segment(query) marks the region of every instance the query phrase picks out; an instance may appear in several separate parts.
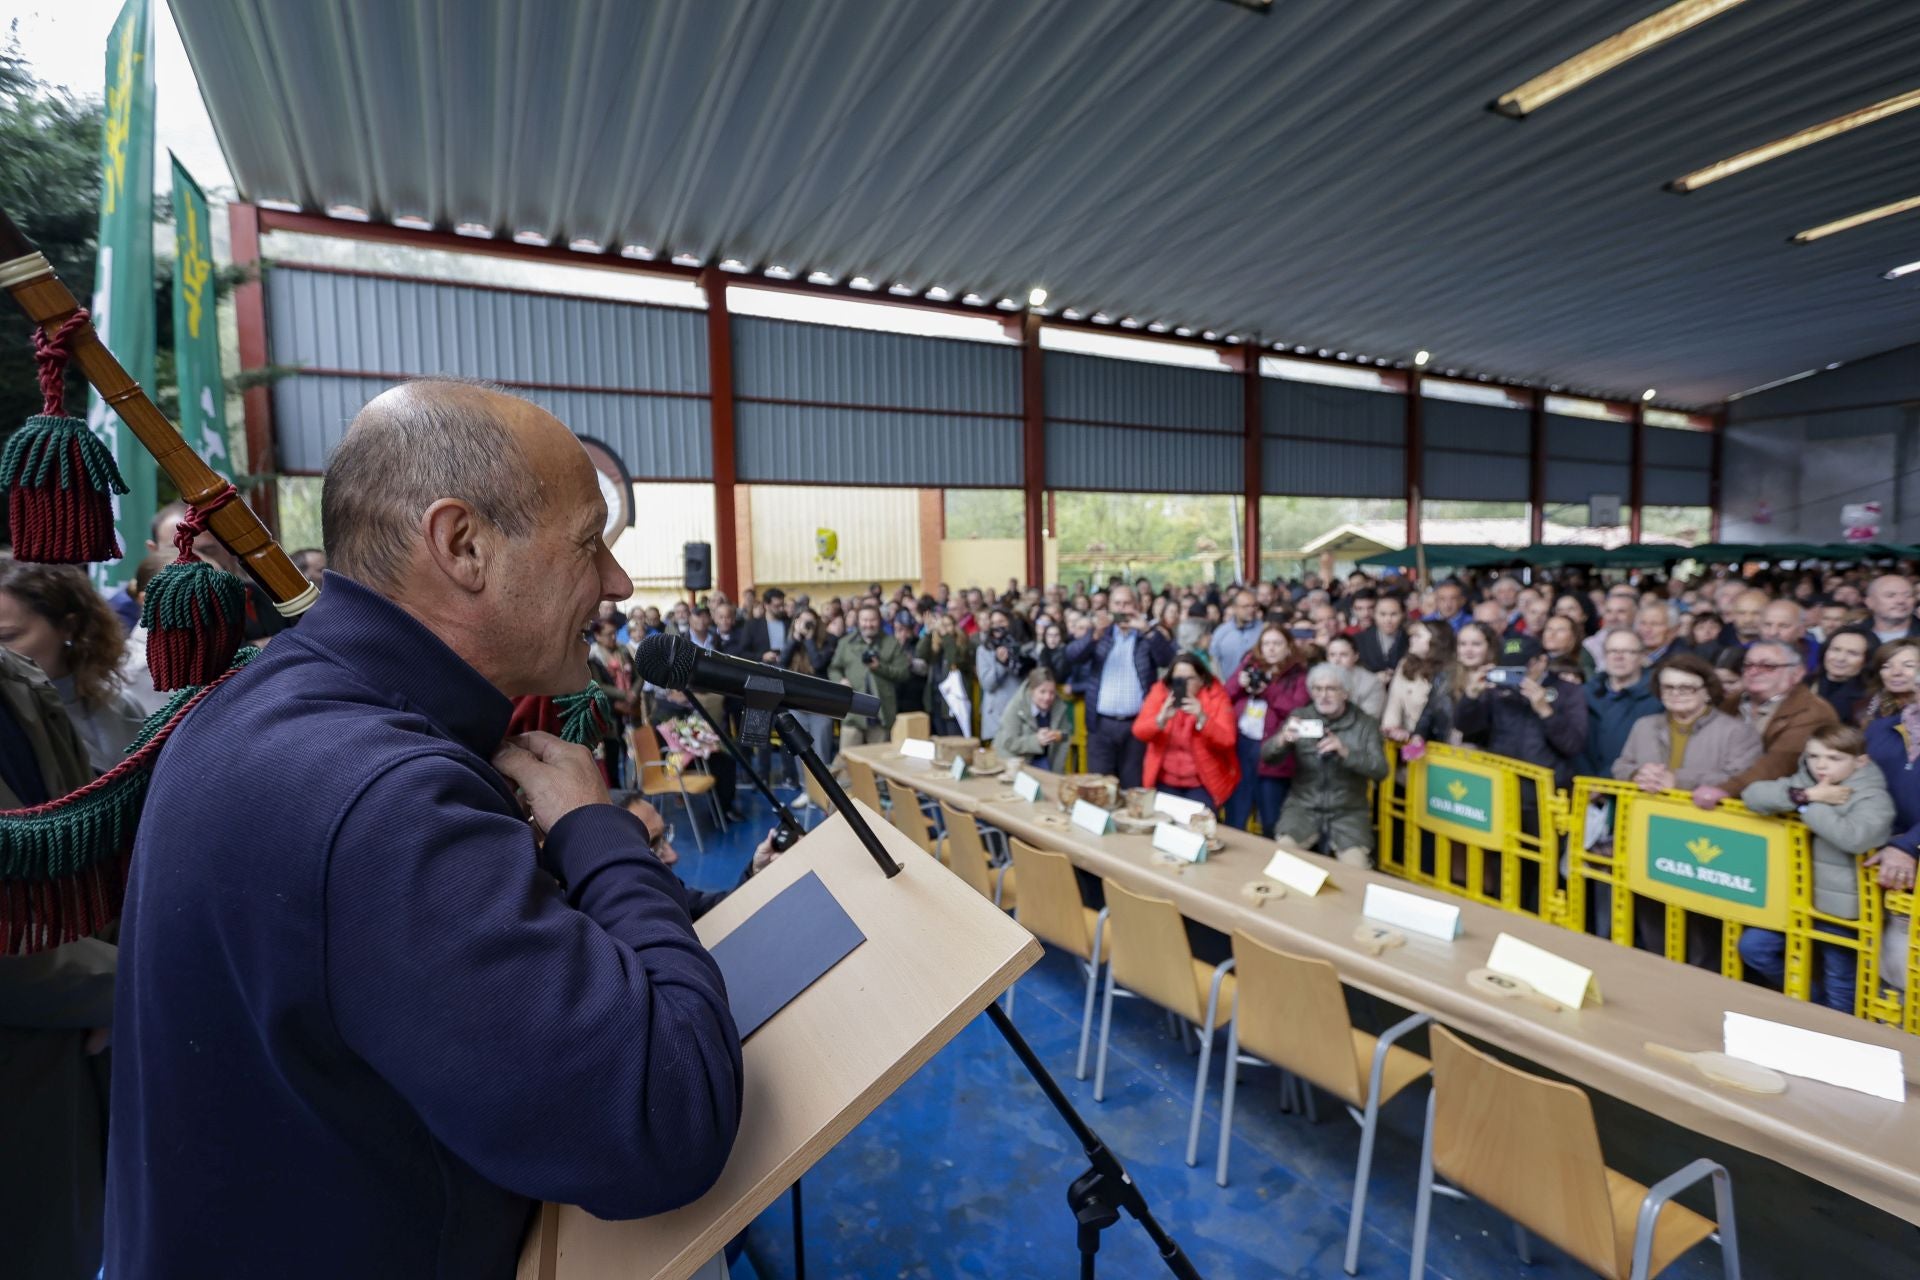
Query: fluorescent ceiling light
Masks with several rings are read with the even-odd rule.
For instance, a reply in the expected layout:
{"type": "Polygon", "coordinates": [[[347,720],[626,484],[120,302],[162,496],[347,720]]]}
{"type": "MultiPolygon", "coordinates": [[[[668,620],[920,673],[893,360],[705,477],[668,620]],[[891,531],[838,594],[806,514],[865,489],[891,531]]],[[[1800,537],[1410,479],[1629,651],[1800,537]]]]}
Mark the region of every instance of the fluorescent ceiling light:
{"type": "Polygon", "coordinates": [[[1416,367],[1424,367],[1430,359],[1430,353],[1423,349],[1416,352],[1414,359],[1414,363],[1416,367]]]}
{"type": "Polygon", "coordinates": [[[1914,89],[1834,118],[1712,164],[1677,178],[1668,184],[1668,190],[1680,193],[1689,192],[1810,145],[1916,107],[1920,107],[1920,89],[1914,89]]]}
{"type": "Polygon", "coordinates": [[[1883,279],[1894,280],[1916,272],[1920,272],[1920,259],[1889,270],[1883,274],[1883,279]]]}
{"type": "Polygon", "coordinates": [[[1650,388],[1643,392],[1641,398],[1643,402],[1650,402],[1654,400],[1656,393],[1656,389],[1650,388]]]}
{"type": "Polygon", "coordinates": [[[934,285],[927,288],[926,297],[931,300],[938,301],[945,301],[950,299],[952,295],[950,290],[940,285],[934,285]]]}
{"type": "Polygon", "coordinates": [[[1574,56],[1503,95],[1492,104],[1493,110],[1513,118],[1522,118],[1546,104],[1743,2],[1743,0],[1681,0],[1574,56]]]}
{"type": "Polygon", "coordinates": [[[1796,233],[1790,240],[1794,243],[1807,243],[1878,220],[1920,208],[1920,196],[1915,196],[1870,209],[1796,233]]]}
{"type": "Polygon", "coordinates": [[[1041,287],[1035,287],[1030,290],[1028,301],[1030,306],[1037,308],[1045,305],[1048,297],[1048,291],[1041,287]]]}

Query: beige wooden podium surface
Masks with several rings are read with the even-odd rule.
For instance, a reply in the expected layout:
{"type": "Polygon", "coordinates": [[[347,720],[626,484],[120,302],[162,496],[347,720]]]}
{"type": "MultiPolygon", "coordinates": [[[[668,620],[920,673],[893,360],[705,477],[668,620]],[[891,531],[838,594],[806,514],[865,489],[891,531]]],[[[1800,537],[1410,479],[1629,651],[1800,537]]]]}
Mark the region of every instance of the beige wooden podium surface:
{"type": "Polygon", "coordinates": [[[748,1039],[744,1047],[744,1103],[739,1137],[718,1183],[700,1200],[675,1212],[639,1220],[605,1222],[574,1206],[543,1205],[521,1256],[517,1280],[682,1280],[699,1268],[1039,958],[1042,948],[1030,935],[879,816],[868,812],[867,819],[904,871],[888,880],[840,816],[832,817],[698,921],[696,932],[708,946],[723,938],[766,901],[809,871],[816,872],[867,939],[748,1039]]]}
{"type": "MultiPolygon", "coordinates": [[[[1904,1055],[1910,1090],[1920,1078],[1920,1037],[1607,941],[1414,886],[1401,878],[1324,862],[1332,877],[1316,898],[1294,894],[1257,908],[1241,896],[1243,886],[1260,878],[1274,845],[1243,831],[1222,831],[1227,847],[1203,863],[1178,869],[1156,858],[1148,836],[1093,836],[1069,825],[1052,800],[1029,804],[1013,797],[1006,778],[953,780],[947,771],[872,745],[850,750],[884,778],[901,781],[1034,844],[1064,852],[1089,873],[1174,902],[1186,917],[1226,933],[1240,930],[1272,946],[1332,961],[1346,982],[1698,1132],[1777,1161],[1910,1222],[1920,1223],[1920,1095],[1902,1105],[1798,1077],[1778,1096],[1753,1095],[1711,1084],[1691,1070],[1654,1059],[1641,1048],[1648,1040],[1690,1050],[1721,1049],[1723,1012],[1730,1010],[1897,1049],[1904,1055]],[[1593,970],[1605,1003],[1568,1013],[1486,996],[1466,987],[1466,972],[1484,966],[1495,936],[1505,931],[1593,970]],[[1365,889],[1374,882],[1459,907],[1463,933],[1450,943],[1409,934],[1406,944],[1375,958],[1352,941],[1365,889]]],[[[1036,771],[1050,797],[1057,780],[1036,771]]]]}

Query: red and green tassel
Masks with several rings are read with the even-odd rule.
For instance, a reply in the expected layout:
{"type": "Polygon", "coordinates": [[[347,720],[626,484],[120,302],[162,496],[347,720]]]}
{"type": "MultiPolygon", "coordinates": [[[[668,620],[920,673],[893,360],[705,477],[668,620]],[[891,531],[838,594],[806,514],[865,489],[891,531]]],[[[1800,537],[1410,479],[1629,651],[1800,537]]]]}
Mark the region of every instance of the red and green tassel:
{"type": "Polygon", "coordinates": [[[93,935],[117,919],[122,906],[136,828],[158,753],[178,724],[199,700],[259,651],[242,649],[227,672],[201,688],[181,690],[147,721],[115,768],[72,793],[38,806],[0,812],[0,956],[33,953],[93,935]]]}
{"type": "Polygon", "coordinates": [[[192,547],[211,513],[236,495],[230,484],[201,506],[190,509],[174,534],[178,558],[151,579],[140,619],[148,632],[148,662],[155,689],[162,691],[190,688],[207,683],[229,668],[244,639],[246,590],[242,579],[196,558],[192,547]]]}
{"type": "Polygon", "coordinates": [[[81,420],[64,415],[64,380],[73,337],[89,319],[83,308],[71,315],[51,337],[36,328],[34,339],[43,409],[10,437],[0,459],[0,483],[6,486],[15,557],[36,563],[79,564],[118,559],[121,553],[114,529],[113,495],[129,492],[110,451],[81,420]]]}
{"type": "Polygon", "coordinates": [[[577,693],[554,698],[554,707],[562,716],[560,735],[566,742],[597,748],[605,738],[617,734],[618,720],[608,694],[596,681],[590,681],[587,688],[577,693]]]}

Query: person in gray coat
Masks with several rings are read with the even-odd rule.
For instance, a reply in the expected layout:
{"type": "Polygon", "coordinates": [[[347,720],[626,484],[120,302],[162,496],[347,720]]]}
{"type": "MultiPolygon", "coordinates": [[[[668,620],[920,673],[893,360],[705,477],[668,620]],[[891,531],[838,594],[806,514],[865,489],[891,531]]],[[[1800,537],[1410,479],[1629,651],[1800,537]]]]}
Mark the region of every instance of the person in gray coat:
{"type": "Polygon", "coordinates": [[[1004,711],[993,744],[996,754],[1013,765],[1037,768],[1056,773],[1064,772],[1070,737],[1070,718],[1057,700],[1058,688],[1052,673],[1045,666],[1038,666],[1018,688],[1021,692],[1004,711]]]}
{"type": "MultiPolygon", "coordinates": [[[[1859,862],[1885,845],[1893,829],[1895,809],[1882,772],[1867,756],[1864,733],[1851,725],[1831,724],[1813,732],[1796,771],[1787,778],[1753,782],[1742,791],[1741,800],[1758,814],[1798,813],[1812,835],[1813,907],[1820,913],[1851,921],[1860,918],[1859,862]]],[[[1843,946],[1815,944],[1820,974],[1812,989],[1815,1000],[1848,1014],[1856,1010],[1858,952],[1843,946]]],[[[1743,931],[1737,943],[1742,962],[1770,985],[1783,985],[1786,941],[1780,932],[1750,927],[1743,931]]]]}
{"type": "Polygon", "coordinates": [[[1309,672],[1306,684],[1311,703],[1293,710],[1281,731],[1267,738],[1261,746],[1261,761],[1271,764],[1292,753],[1296,770],[1277,825],[1279,842],[1298,850],[1312,850],[1326,833],[1328,851],[1343,864],[1370,868],[1377,836],[1368,795],[1369,784],[1384,779],[1388,771],[1379,724],[1353,704],[1346,670],[1324,661],[1309,672]]]}
{"type": "Polygon", "coordinates": [[[1024,655],[1010,631],[1010,617],[1003,609],[995,608],[989,616],[989,626],[980,637],[975,655],[976,674],[981,692],[980,738],[992,742],[997,736],[1002,716],[1020,688],[1024,655]]]}

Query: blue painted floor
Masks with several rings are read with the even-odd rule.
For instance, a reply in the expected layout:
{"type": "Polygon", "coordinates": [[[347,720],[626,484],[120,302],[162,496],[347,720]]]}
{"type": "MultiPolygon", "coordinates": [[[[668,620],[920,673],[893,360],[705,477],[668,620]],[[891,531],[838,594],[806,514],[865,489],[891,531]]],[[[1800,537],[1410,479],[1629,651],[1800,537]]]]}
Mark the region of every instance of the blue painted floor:
{"type": "MultiPolygon", "coordinates": [[[[813,1278],[1071,1277],[1078,1274],[1074,1224],[1064,1202],[1067,1185],[1086,1168],[1083,1154],[989,1021],[973,1023],[805,1176],[806,1273],[813,1278]]],[[[1185,1166],[1184,1147],[1195,1064],[1157,1009],[1138,1000],[1116,1001],[1105,1104],[1092,1101],[1092,1082],[1072,1079],[1083,987],[1075,962],[1052,950],[1018,985],[1014,1020],[1083,1115],[1127,1166],[1157,1216],[1206,1277],[1340,1277],[1359,1128],[1327,1094],[1318,1096],[1318,1123],[1280,1111],[1275,1072],[1259,1066],[1242,1068],[1228,1189],[1214,1183],[1224,1032],[1217,1044],[1202,1126],[1200,1167],[1185,1166]]],[[[1384,1111],[1360,1261],[1362,1277],[1406,1276],[1425,1088],[1416,1084],[1384,1111]]],[[[1485,1206],[1436,1197],[1428,1274],[1465,1279],[1590,1275],[1544,1242],[1533,1241],[1534,1265],[1518,1262],[1508,1221],[1485,1206]]],[[[767,823],[767,806],[742,789],[749,820],[695,854],[684,814],[672,812],[682,878],[701,889],[731,886],[767,823]]],[[[1645,1160],[1632,1160],[1617,1130],[1658,1120],[1596,1098],[1609,1160],[1648,1182],[1702,1154],[1725,1159],[1724,1150],[1691,1135],[1643,1142],[1645,1160]]],[[[789,1202],[784,1196],[752,1226],[734,1276],[776,1280],[794,1275],[789,1202]]],[[[1106,1233],[1098,1261],[1100,1276],[1143,1280],[1168,1274],[1139,1226],[1125,1218],[1106,1233]]],[[[1756,1249],[1765,1239],[1763,1191],[1741,1200],[1747,1276],[1810,1274],[1756,1249]]],[[[1684,1278],[1721,1276],[1720,1251],[1708,1243],[1664,1274],[1684,1278]]],[[[1797,1190],[1783,1216],[1832,1230],[1841,1225],[1797,1190]]],[[[1892,1255],[1911,1261],[1912,1231],[1888,1218],[1892,1255]]],[[[1397,1014],[1362,1003],[1355,1017],[1376,1030],[1397,1014]]],[[[1883,1274],[1875,1258],[1853,1274],[1883,1274]]]]}

